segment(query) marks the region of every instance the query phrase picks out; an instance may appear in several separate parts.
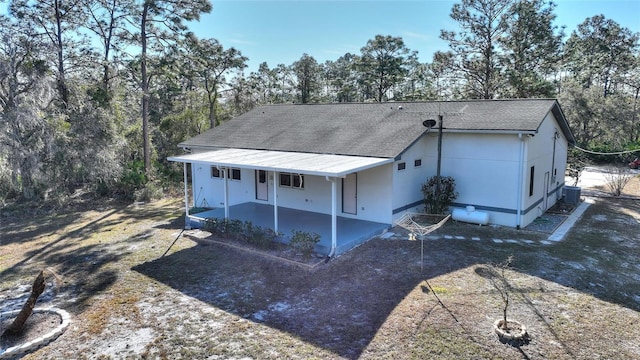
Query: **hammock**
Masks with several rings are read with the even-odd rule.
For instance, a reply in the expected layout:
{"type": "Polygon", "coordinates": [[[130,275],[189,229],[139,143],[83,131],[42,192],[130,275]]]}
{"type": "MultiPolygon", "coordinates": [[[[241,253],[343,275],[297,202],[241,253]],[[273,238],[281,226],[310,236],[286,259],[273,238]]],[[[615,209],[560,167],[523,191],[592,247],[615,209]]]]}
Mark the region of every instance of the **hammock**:
{"type": "Polygon", "coordinates": [[[447,222],[451,215],[447,215],[437,223],[428,225],[422,225],[416,222],[415,218],[422,216],[434,216],[426,214],[414,213],[409,212],[404,214],[401,218],[396,221],[396,225],[397,225],[407,230],[412,234],[416,234],[422,237],[436,230],[441,227],[447,222]]]}

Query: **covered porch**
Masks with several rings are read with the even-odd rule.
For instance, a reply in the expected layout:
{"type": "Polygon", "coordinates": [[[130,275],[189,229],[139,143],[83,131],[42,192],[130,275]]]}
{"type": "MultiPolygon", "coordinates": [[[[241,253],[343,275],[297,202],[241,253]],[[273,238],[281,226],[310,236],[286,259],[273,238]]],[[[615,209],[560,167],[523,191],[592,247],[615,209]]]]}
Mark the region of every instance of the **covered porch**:
{"type": "MultiPolygon", "coordinates": [[[[187,181],[187,163],[209,165],[219,173],[218,177],[222,179],[222,208],[217,208],[208,213],[199,213],[197,217],[248,220],[257,225],[271,229],[289,236],[292,229],[318,233],[322,238],[317,250],[331,257],[346,251],[385,229],[390,225],[363,220],[338,216],[338,182],[351,174],[392,163],[395,159],[342,155],[306,153],[233,148],[169,157],[168,160],[184,163],[185,198],[185,212],[188,221],[194,218],[189,212],[189,201],[187,181]],[[302,176],[311,176],[325,180],[330,185],[324,196],[316,192],[316,195],[330,200],[330,215],[326,214],[326,208],[320,207],[302,210],[293,208],[299,203],[306,200],[285,194],[279,200],[279,189],[284,183],[277,184],[280,173],[299,175],[298,184],[294,181],[283,186],[295,186],[309,191],[302,176]],[[266,196],[258,190],[263,181],[255,174],[255,183],[248,181],[242,182],[240,174],[234,176],[242,169],[257,172],[262,171],[273,179],[272,186],[264,193],[272,192],[271,197],[266,196]],[[255,191],[255,199],[268,200],[267,204],[254,203],[241,197],[255,191]],[[288,199],[289,207],[282,206],[277,203],[288,199]],[[238,181],[232,189],[230,185],[230,178],[238,181]]],[[[198,187],[194,176],[193,188],[198,187]]]]}
{"type": "MultiPolygon", "coordinates": [[[[293,230],[298,230],[320,234],[320,242],[316,247],[317,252],[324,255],[329,255],[332,247],[332,219],[331,215],[282,207],[278,207],[278,231],[286,237],[290,237],[293,230]]],[[[336,245],[335,254],[339,255],[377,235],[382,233],[392,225],[337,216],[336,221],[336,245]]],[[[273,229],[275,223],[274,216],[274,209],[272,205],[249,202],[230,206],[228,210],[230,219],[249,221],[258,226],[273,229]]],[[[190,215],[188,220],[191,225],[198,225],[206,219],[211,218],[225,219],[225,208],[218,208],[190,215]]]]}

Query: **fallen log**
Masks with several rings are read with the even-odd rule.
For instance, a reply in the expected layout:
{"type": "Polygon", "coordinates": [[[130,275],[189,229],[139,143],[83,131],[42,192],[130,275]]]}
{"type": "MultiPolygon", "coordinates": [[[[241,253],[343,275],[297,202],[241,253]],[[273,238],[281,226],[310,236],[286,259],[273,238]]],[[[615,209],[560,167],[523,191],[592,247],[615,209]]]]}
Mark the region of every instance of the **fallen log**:
{"type": "Polygon", "coordinates": [[[31,315],[38,299],[40,295],[44,292],[46,284],[46,280],[51,277],[57,279],[57,275],[50,269],[41,270],[36,278],[32,286],[31,293],[29,297],[16,317],[11,325],[5,330],[1,336],[3,337],[11,335],[17,335],[21,333],[25,323],[31,315]]]}

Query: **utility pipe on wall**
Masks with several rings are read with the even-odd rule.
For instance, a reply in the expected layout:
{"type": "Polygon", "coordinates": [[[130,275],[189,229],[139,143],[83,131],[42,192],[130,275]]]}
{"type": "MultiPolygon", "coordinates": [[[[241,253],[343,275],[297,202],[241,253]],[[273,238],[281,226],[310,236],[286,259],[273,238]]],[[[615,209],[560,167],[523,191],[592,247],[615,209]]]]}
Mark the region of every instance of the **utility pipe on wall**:
{"type": "Polygon", "coordinates": [[[439,124],[438,133],[437,156],[437,175],[436,192],[437,196],[440,196],[441,178],[441,173],[442,151],[442,147],[443,125],[443,116],[438,114],[439,124]]]}
{"type": "Polygon", "coordinates": [[[517,195],[516,197],[517,201],[516,208],[517,206],[516,213],[516,228],[519,229],[521,225],[521,217],[522,199],[523,195],[522,192],[523,188],[522,186],[524,166],[524,139],[521,132],[520,134],[519,132],[518,137],[520,141],[519,152],[518,180],[517,191],[517,195]]]}

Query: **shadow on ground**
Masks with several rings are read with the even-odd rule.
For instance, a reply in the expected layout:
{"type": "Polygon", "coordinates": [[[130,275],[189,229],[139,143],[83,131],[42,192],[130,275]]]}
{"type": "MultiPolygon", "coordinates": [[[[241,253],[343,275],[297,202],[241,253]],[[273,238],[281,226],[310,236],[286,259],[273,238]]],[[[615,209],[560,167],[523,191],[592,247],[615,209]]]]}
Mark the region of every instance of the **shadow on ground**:
{"type": "Polygon", "coordinates": [[[464,259],[456,250],[450,251],[447,257],[456,261],[425,262],[424,273],[420,273],[420,250],[418,242],[394,241],[392,247],[390,241],[373,240],[313,271],[304,270],[295,266],[265,259],[256,255],[214,244],[209,245],[201,244],[134,267],[134,270],[162,282],[187,295],[239,316],[289,333],[346,358],[357,358],[375,335],[377,330],[402,299],[426,278],[430,278],[468,266],[475,262],[473,258],[464,259]]]}
{"type": "MultiPolygon", "coordinates": [[[[115,203],[105,209],[95,212],[85,206],[81,206],[67,211],[43,213],[33,217],[17,216],[9,217],[4,220],[0,229],[2,233],[2,245],[17,254],[0,272],[3,286],[15,281],[29,282],[43,269],[48,268],[54,271],[60,279],[57,292],[72,301],[75,312],[80,312],[88,306],[88,300],[97,294],[109,289],[118,279],[118,271],[113,265],[118,263],[131,254],[136,245],[142,243],[155,230],[146,228],[139,231],[137,221],[152,218],[165,218],[174,213],[172,209],[143,209],[131,204],[115,203]]],[[[177,225],[181,219],[175,219],[177,225]]]]}
{"type": "MultiPolygon", "coordinates": [[[[373,240],[334,260],[311,271],[219,245],[201,243],[153,260],[141,248],[158,243],[154,232],[181,227],[182,218],[174,208],[132,206],[109,208],[78,220],[68,217],[38,226],[37,219],[28,220],[28,236],[20,234],[18,226],[11,227],[12,234],[3,250],[16,249],[16,255],[5,257],[0,277],[4,285],[16,279],[29,279],[45,266],[62,268],[61,275],[77,281],[61,291],[77,297],[77,313],[88,307],[97,296],[113,287],[131,267],[139,273],[168,285],[184,294],[243,318],[280,330],[346,358],[360,358],[378,332],[383,330],[390,316],[414,289],[433,302],[435,293],[420,290],[425,282],[452,273],[451,282],[463,289],[469,284],[456,283],[458,272],[482,264],[499,263],[510,255],[515,255],[514,269],[527,278],[533,277],[550,281],[640,312],[640,266],[637,261],[640,256],[640,201],[606,199],[591,206],[565,240],[551,245],[515,243],[493,243],[492,238],[519,239],[526,235],[536,239],[545,236],[509,229],[445,224],[439,235],[477,235],[482,241],[446,239],[424,241],[425,262],[421,273],[421,243],[401,240],[373,240]]],[[[527,289],[520,289],[527,303],[543,322],[548,320],[533,299],[526,299],[527,289]]],[[[486,340],[476,335],[464,337],[486,349],[486,340]]],[[[442,305],[465,310],[473,307],[463,302],[442,305]]],[[[156,247],[153,252],[155,258],[165,251],[156,247]]],[[[562,344],[562,336],[554,334],[554,341],[562,344]]],[[[167,248],[175,238],[173,234],[166,242],[167,248]]],[[[442,334],[435,320],[433,327],[442,334]]],[[[432,317],[435,311],[423,315],[432,317]]],[[[141,277],[135,276],[136,286],[141,277]]],[[[426,331],[419,336],[432,335],[426,331]]],[[[0,231],[8,228],[3,224],[0,231]]]]}
{"type": "MultiPolygon", "coordinates": [[[[631,261],[638,256],[638,238],[611,224],[636,221],[629,212],[638,214],[640,204],[606,204],[591,207],[568,240],[553,245],[497,244],[490,241],[444,240],[425,241],[425,261],[421,273],[420,242],[374,239],[312,272],[221,245],[203,243],[136,266],[133,270],[163,283],[187,295],[236,315],[292,334],[304,340],[347,358],[359,357],[388,317],[403,299],[425,281],[478,264],[496,264],[514,254],[514,270],[590,294],[607,301],[640,311],[640,307],[634,297],[634,290],[640,290],[638,280],[620,282],[618,277],[602,276],[603,269],[611,273],[623,274],[631,261]],[[593,220],[605,215],[611,220],[607,230],[593,220]]],[[[459,225],[440,229],[445,233],[451,229],[460,229],[459,225]]],[[[476,227],[472,231],[485,231],[476,227]]]]}

